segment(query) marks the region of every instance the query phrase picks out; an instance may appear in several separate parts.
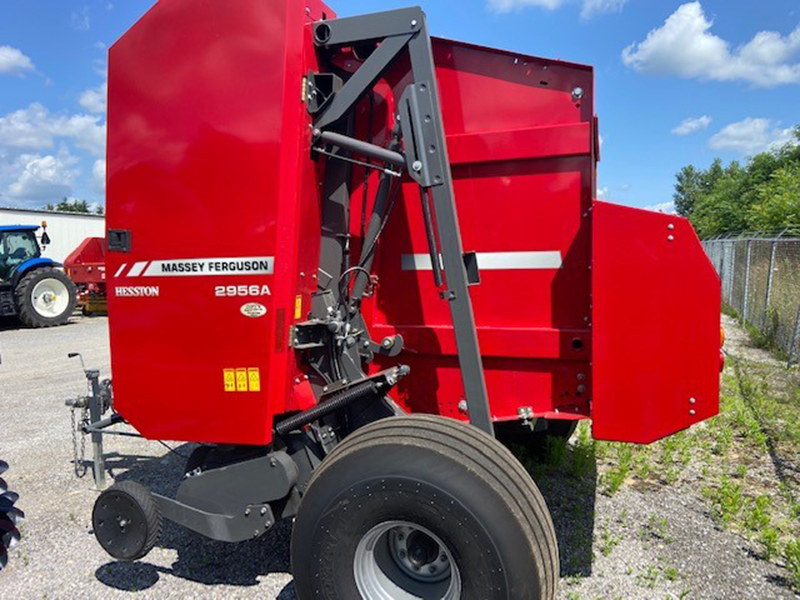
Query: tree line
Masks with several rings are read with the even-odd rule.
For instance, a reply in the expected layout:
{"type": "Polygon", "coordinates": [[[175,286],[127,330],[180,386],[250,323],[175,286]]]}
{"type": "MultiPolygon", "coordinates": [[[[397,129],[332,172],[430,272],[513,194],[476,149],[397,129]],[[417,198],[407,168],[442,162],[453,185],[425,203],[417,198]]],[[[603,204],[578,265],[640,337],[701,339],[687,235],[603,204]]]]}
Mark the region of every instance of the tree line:
{"type": "Polygon", "coordinates": [[[45,210],[49,211],[68,212],[87,214],[91,213],[100,215],[104,215],[104,209],[102,206],[98,206],[92,211],[90,206],[86,200],[76,199],[69,199],[65,197],[56,204],[49,203],[45,206],[45,210]]]}
{"type": "Polygon", "coordinates": [[[698,169],[692,165],[685,166],[676,176],[674,199],[677,213],[689,218],[702,239],[728,233],[747,231],[774,232],[793,226],[800,226],[800,125],[794,130],[797,141],[788,143],[781,147],[755,155],[742,164],[738,161],[733,161],[726,166],[717,158],[707,170],[698,169]]]}

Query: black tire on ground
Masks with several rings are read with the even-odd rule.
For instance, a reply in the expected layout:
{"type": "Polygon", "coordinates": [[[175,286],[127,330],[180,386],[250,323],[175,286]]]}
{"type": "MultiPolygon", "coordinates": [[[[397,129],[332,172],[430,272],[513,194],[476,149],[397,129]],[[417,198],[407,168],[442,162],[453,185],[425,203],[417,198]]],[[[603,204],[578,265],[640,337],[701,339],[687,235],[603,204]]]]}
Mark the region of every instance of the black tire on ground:
{"type": "Polygon", "coordinates": [[[37,328],[57,326],[66,323],[75,310],[77,299],[77,291],[75,285],[63,271],[52,267],[47,267],[35,270],[23,276],[16,287],[15,296],[19,318],[26,326],[37,328]],[[33,293],[37,285],[46,280],[54,280],[64,285],[68,296],[67,302],[63,310],[57,314],[49,316],[38,311],[34,305],[33,293]]]}
{"type": "Polygon", "coordinates": [[[339,445],[314,473],[305,494],[293,529],[291,553],[296,590],[300,600],[343,600],[400,597],[476,600],[551,600],[555,598],[559,563],[555,534],[550,515],[537,486],[513,455],[499,442],[472,426],[439,417],[417,415],[385,419],[360,429],[339,445]],[[443,581],[434,582],[436,568],[448,575],[443,581]]]}
{"type": "Polygon", "coordinates": [[[8,550],[14,547],[19,541],[21,536],[18,527],[24,520],[24,513],[20,510],[15,505],[19,497],[17,493],[9,490],[7,485],[2,476],[8,469],[8,464],[4,461],[0,460],[0,572],[5,567],[8,561],[8,550]]]}
{"type": "Polygon", "coordinates": [[[114,558],[124,561],[133,561],[144,557],[157,543],[162,531],[162,519],[159,508],[149,491],[140,484],[130,481],[124,481],[115,484],[100,494],[95,503],[92,516],[92,520],[95,536],[102,547],[114,558]]]}

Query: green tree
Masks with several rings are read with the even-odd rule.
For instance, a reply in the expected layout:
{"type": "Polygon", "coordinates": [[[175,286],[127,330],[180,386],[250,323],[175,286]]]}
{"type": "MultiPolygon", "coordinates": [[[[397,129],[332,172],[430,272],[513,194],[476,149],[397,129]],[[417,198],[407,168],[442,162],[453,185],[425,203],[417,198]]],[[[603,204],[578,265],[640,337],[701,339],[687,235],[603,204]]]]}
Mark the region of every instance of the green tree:
{"type": "Polygon", "coordinates": [[[46,205],[45,210],[53,211],[83,213],[90,213],[90,209],[86,200],[75,199],[71,200],[65,197],[55,205],[51,203],[46,205]]]}
{"type": "Polygon", "coordinates": [[[703,193],[703,174],[692,165],[688,165],[682,169],[676,176],[677,180],[675,187],[674,199],[676,208],[678,214],[685,217],[689,217],[692,213],[697,202],[703,193]]]}
{"type": "Polygon", "coordinates": [[[752,227],[759,230],[768,231],[777,231],[789,225],[800,224],[800,164],[794,164],[780,168],[773,173],[770,180],[760,185],[757,191],[758,200],[750,207],[749,221],[752,227]]]}
{"type": "Polygon", "coordinates": [[[782,147],[751,157],[744,166],[735,161],[725,167],[720,159],[716,159],[707,170],[699,170],[692,165],[685,166],[676,176],[674,199],[679,214],[689,217],[701,237],[709,237],[724,233],[751,230],[776,230],[792,225],[800,225],[800,216],[798,212],[800,171],[800,125],[794,130],[797,141],[788,143],[782,147]]]}
{"type": "Polygon", "coordinates": [[[723,167],[721,159],[717,158],[714,161],[707,171],[703,173],[701,178],[703,190],[707,194],[712,193],[717,184],[725,175],[725,170],[723,167]]]}

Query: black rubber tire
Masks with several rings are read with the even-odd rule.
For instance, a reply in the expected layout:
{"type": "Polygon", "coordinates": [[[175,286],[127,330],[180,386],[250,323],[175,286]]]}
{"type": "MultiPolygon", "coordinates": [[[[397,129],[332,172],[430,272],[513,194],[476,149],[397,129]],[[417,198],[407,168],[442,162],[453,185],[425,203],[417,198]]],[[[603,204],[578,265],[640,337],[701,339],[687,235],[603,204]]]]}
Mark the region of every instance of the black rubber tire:
{"type": "Polygon", "coordinates": [[[15,506],[19,496],[16,492],[10,491],[2,476],[8,468],[8,464],[4,461],[0,460],[0,572],[7,565],[8,559],[8,550],[12,548],[19,542],[21,535],[18,527],[24,520],[24,513],[15,506]]]}
{"type": "Polygon", "coordinates": [[[463,600],[552,600],[556,594],[559,559],[554,527],[543,497],[525,469],[501,443],[472,426],[439,417],[416,415],[384,419],[358,430],[337,447],[313,474],[297,515],[292,536],[291,558],[298,599],[351,600],[360,597],[354,574],[355,551],[361,538],[376,525],[396,520],[405,520],[423,527],[440,538],[452,553],[461,577],[463,600]]]}
{"type": "Polygon", "coordinates": [[[15,289],[15,297],[19,320],[27,326],[34,328],[42,328],[62,325],[67,322],[74,312],[77,302],[77,289],[65,272],[56,268],[46,267],[37,269],[23,276],[15,289]],[[34,308],[32,300],[32,291],[38,283],[46,279],[55,279],[64,284],[69,295],[69,302],[63,313],[57,316],[50,318],[41,315],[34,308]]]}
{"type": "Polygon", "coordinates": [[[147,488],[135,482],[123,481],[115,484],[100,494],[95,503],[92,516],[92,520],[95,536],[102,547],[113,557],[122,561],[134,561],[140,559],[150,552],[160,538],[162,530],[162,518],[157,504],[147,488]],[[130,519],[130,524],[134,527],[123,541],[115,538],[116,530],[112,536],[103,535],[110,525],[116,527],[114,516],[114,507],[110,505],[116,502],[122,503],[125,516],[130,519]]]}

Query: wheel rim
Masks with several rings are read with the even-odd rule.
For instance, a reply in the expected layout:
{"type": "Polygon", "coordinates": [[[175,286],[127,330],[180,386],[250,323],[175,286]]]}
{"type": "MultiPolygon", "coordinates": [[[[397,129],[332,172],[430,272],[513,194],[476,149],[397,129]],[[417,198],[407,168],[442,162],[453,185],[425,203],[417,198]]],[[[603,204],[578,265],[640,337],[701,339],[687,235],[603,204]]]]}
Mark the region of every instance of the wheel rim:
{"type": "Polygon", "coordinates": [[[357,546],[354,561],[355,582],[362,598],[369,600],[457,600],[461,595],[461,578],[451,552],[441,539],[424,527],[405,521],[391,521],[374,526],[364,535],[357,546]]]}
{"type": "Polygon", "coordinates": [[[42,280],[35,285],[33,289],[31,299],[34,310],[41,316],[48,318],[52,318],[60,316],[65,312],[69,304],[69,293],[66,285],[62,282],[53,278],[48,278],[42,280]]]}
{"type": "Polygon", "coordinates": [[[105,550],[116,558],[127,559],[138,555],[144,546],[147,538],[145,519],[141,509],[135,500],[127,495],[111,490],[99,498],[93,516],[93,521],[96,536],[105,550]]]}

